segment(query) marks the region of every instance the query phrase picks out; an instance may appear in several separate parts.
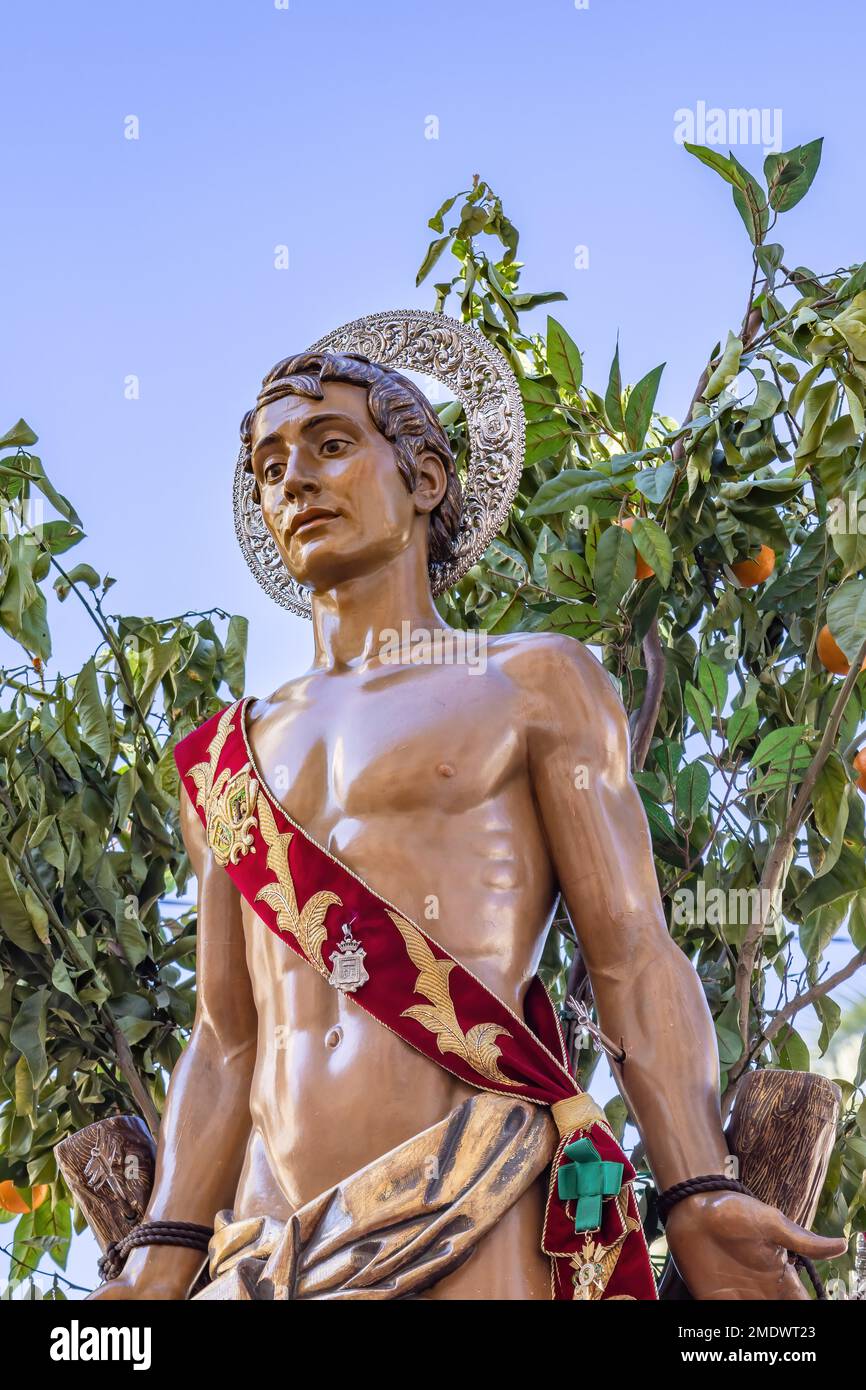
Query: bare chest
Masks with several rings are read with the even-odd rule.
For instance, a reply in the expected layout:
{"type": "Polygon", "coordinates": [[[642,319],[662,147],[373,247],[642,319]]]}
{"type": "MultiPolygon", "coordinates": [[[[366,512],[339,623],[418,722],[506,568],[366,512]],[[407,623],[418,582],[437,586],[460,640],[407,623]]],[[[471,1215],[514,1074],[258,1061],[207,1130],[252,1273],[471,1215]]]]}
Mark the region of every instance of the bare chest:
{"type": "Polygon", "coordinates": [[[517,710],[500,683],[464,673],[404,670],[375,678],[316,676],[296,681],[281,692],[279,703],[254,705],[248,715],[248,734],[256,764],[267,785],[302,824],[327,834],[340,819],[359,820],[426,811],[461,815],[496,799],[520,776],[525,761],[517,710]]]}

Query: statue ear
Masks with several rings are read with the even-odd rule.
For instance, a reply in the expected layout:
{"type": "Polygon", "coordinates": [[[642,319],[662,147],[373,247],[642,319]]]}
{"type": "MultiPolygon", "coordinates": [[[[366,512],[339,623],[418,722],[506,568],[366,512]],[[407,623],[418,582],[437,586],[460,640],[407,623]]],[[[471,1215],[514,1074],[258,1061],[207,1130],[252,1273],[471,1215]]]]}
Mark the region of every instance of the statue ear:
{"type": "Polygon", "coordinates": [[[416,459],[416,484],[413,495],[417,510],[426,513],[431,513],[444,498],[447,488],[447,473],[444,464],[434,452],[426,451],[416,459]]]}

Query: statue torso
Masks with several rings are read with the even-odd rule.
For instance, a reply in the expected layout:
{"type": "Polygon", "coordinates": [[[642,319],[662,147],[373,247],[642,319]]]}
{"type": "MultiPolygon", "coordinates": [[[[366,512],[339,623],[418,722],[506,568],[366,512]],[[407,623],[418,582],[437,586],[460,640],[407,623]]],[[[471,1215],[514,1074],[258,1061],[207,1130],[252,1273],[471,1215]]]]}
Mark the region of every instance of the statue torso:
{"type": "MultiPolygon", "coordinates": [[[[271,791],[311,836],[428,931],[514,1009],[521,1010],[524,990],[536,970],[557,893],[530,786],[520,687],[507,672],[511,640],[489,641],[487,671],[471,675],[465,666],[378,667],[365,672],[315,673],[286,684],[270,701],[249,702],[246,726],[257,769],[271,791]]],[[[344,998],[281,942],[244,905],[247,957],[259,1018],[258,1057],[251,1101],[253,1133],[236,1201],[239,1214],[262,1210],[281,1215],[443,1117],[469,1090],[344,998]]],[[[548,1297],[547,1263],[539,1254],[541,1195],[536,1187],[516,1206],[464,1268],[430,1292],[447,1297],[548,1297]]]]}

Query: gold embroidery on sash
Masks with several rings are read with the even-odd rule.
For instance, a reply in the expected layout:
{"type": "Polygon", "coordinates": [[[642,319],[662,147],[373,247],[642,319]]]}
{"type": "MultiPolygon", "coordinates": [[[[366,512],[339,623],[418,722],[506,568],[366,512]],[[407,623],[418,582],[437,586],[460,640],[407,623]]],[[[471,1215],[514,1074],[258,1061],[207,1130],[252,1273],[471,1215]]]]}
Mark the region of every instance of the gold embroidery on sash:
{"type": "MultiPolygon", "coordinates": [[[[599,1301],[612,1275],[627,1236],[639,1228],[640,1223],[628,1214],[628,1201],[625,1189],[615,1199],[623,1224],[622,1234],[609,1246],[605,1247],[593,1239],[587,1238],[579,1252],[571,1257],[570,1262],[573,1269],[573,1300],[599,1301]]],[[[620,1295],[616,1298],[624,1299],[632,1297],[627,1295],[620,1295]]]]}
{"type": "Polygon", "coordinates": [[[255,849],[252,831],[256,823],[255,810],[259,783],[251,775],[250,763],[233,775],[227,768],[215,775],[218,762],[227,738],[234,726],[231,722],[232,707],[228,707],[220,719],[215,734],[208,748],[208,759],[191,767],[189,773],[197,789],[196,806],[204,806],[207,840],[217,862],[224,867],[228,864],[237,864],[240,858],[255,849]]]}
{"type": "Polygon", "coordinates": [[[403,1011],[401,1016],[413,1018],[437,1036],[437,1047],[441,1053],[454,1053],[488,1080],[507,1085],[517,1085],[497,1067],[501,1051],[494,1040],[500,1035],[511,1036],[507,1029],[493,1022],[476,1024],[465,1034],[460,1026],[450,994],[448,975],[456,962],[436,959],[421,932],[396,912],[388,910],[388,914],[402,936],[410,959],[420,972],[413,990],[429,1000],[429,1005],[417,1005],[403,1011]]]}
{"type": "Polygon", "coordinates": [[[327,931],[324,924],[327,911],[331,905],[343,906],[341,898],[331,891],[319,891],[310,897],[303,908],[299,910],[288,858],[289,846],[293,837],[293,831],[279,832],[269,802],[263,796],[258,803],[259,828],[268,847],[267,866],[276,877],[276,881],[266,885],[257,892],[255,901],[263,900],[276,914],[278,927],[293,934],[305,957],[321,974],[330,979],[329,973],[322,958],[321,949],[327,938],[327,931]]]}

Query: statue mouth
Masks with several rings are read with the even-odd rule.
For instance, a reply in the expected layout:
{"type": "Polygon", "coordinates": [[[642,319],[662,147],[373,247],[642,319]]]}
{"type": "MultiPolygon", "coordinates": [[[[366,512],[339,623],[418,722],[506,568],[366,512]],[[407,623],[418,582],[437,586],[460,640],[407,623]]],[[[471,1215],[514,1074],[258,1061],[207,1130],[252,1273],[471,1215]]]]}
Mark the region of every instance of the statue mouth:
{"type": "Polygon", "coordinates": [[[289,526],[289,535],[290,539],[300,532],[305,533],[314,526],[337,518],[340,514],[330,509],[315,507],[308,507],[295,515],[289,526]]]}

